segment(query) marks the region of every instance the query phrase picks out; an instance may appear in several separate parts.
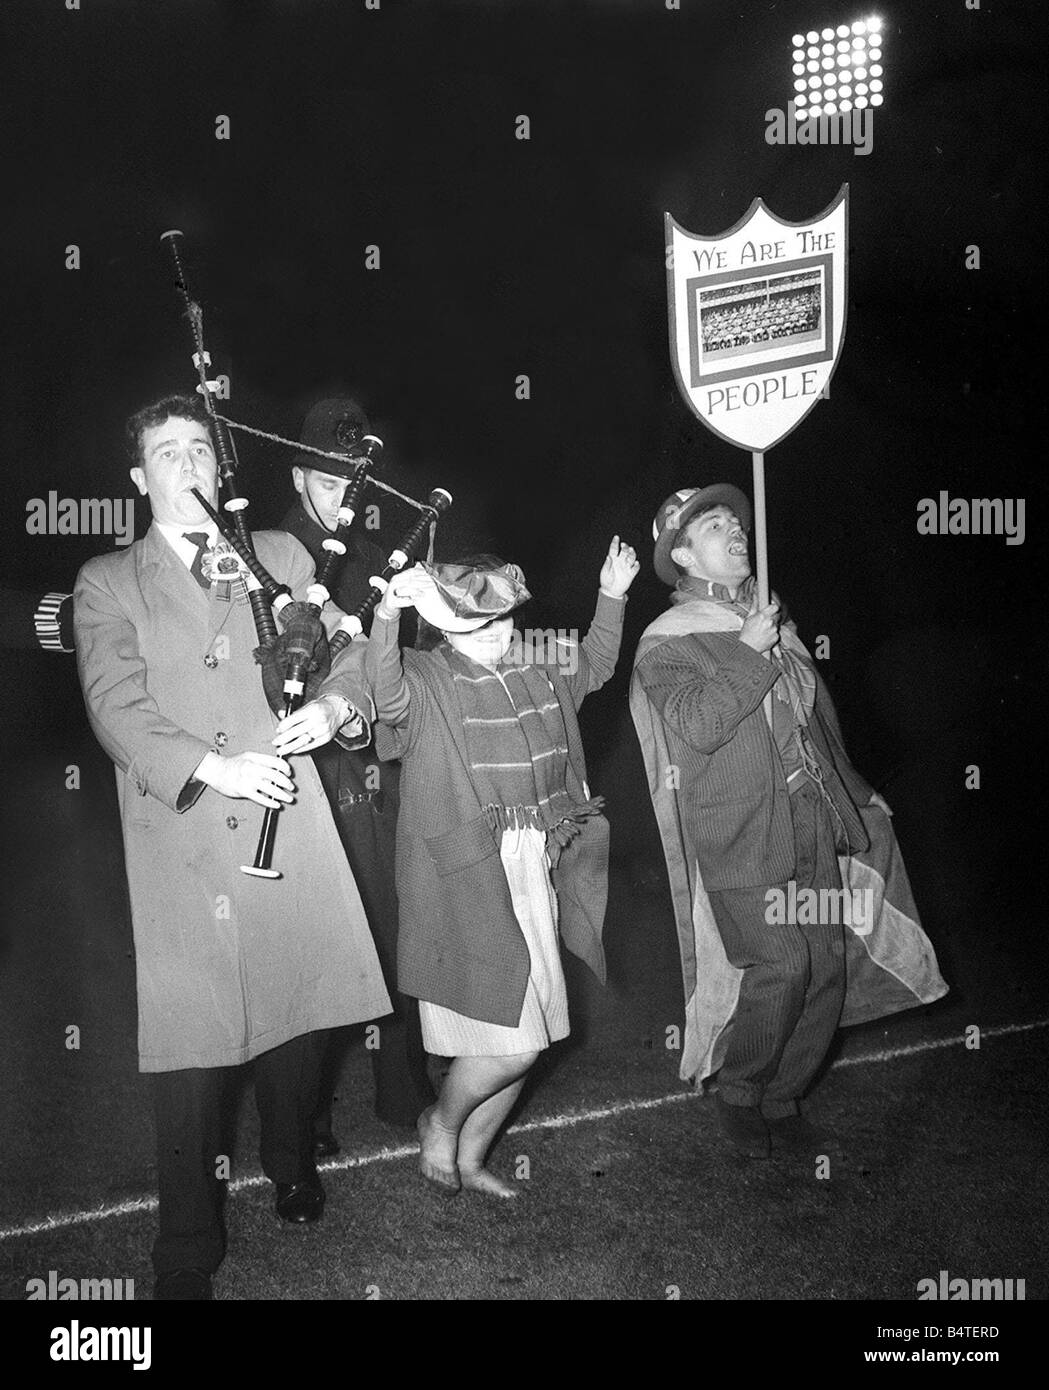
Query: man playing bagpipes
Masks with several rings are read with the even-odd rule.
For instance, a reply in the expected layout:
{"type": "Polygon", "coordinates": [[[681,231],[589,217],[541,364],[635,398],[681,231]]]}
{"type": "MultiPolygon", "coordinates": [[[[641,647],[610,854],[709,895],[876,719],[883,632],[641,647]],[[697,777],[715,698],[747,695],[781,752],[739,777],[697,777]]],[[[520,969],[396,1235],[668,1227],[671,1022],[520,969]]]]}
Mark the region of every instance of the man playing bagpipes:
{"type": "MultiPolygon", "coordinates": [[[[334,663],[316,698],[276,724],[252,655],[259,641],[245,595],[246,575],[234,552],[216,545],[216,529],[193,489],[214,509],[218,493],[215,441],[200,402],[175,395],[145,408],[128,421],[132,480],[150,502],[154,521],[145,538],[115,553],[93,558],[81,569],[74,594],[77,661],[90,723],[116,768],[136,954],[140,1068],[151,1076],[157,1127],[160,1231],[153,1249],[157,1298],[206,1299],[224,1252],[220,1208],[222,1090],[229,1068],[253,1060],[264,1172],[276,1185],[276,1212],[286,1222],[317,1220],[325,1200],[313,1159],[311,1124],[327,1030],[383,1016],[390,1006],[365,912],[311,759],[286,760],[338,736],[352,744],[368,742],[371,705],[349,650],[334,663]],[[279,878],[239,871],[255,847],[266,808],[279,808],[279,878]]],[[[300,544],[285,533],[259,532],[253,538],[258,561],[302,600],[315,568],[300,544]]]]}
{"type": "MultiPolygon", "coordinates": [[[[394,1013],[383,1019],[370,1053],[374,1072],[376,1115],[388,1123],[414,1129],[419,1113],[435,1099],[427,1072],[416,1001],[395,992],[398,908],[394,878],[395,831],[399,802],[399,764],[380,762],[372,744],[351,748],[331,743],[316,751],[313,756],[368,916],[394,1006],[394,1013]]],[[[303,544],[319,568],[337,526],[340,503],[357,466],[360,443],[369,436],[369,423],[360,406],[352,399],[322,399],[308,412],[300,435],[303,446],[345,456],[345,465],[304,452],[293,456],[292,479],[299,498],[280,524],[303,544]]],[[[361,516],[349,532],[331,593],[333,602],[347,614],[355,611],[386,564],[386,553],[369,540],[361,516]]],[[[332,1130],[332,1098],[341,1052],[334,1039],[322,1077],[321,1102],[315,1122],[317,1154],[323,1156],[339,1151],[332,1130]]]]}
{"type": "Polygon", "coordinates": [[[674,590],[670,609],[650,624],[637,647],[630,702],[667,862],[683,967],[687,1015],[680,1075],[699,1084],[718,1072],[717,1112],[725,1137],[741,1156],[762,1159],[772,1150],[827,1153],[836,1141],[803,1118],[798,1105],[823,1062],[837,1029],[931,1001],[946,993],[931,945],[923,933],[885,803],[850,764],[829,694],[792,624],[782,620],[778,600],[758,608],[748,555],[749,501],[735,486],[718,484],[678,491],[664,503],[653,524],[655,573],[674,590]],[[771,691],[771,723],[762,707],[771,691]]]}

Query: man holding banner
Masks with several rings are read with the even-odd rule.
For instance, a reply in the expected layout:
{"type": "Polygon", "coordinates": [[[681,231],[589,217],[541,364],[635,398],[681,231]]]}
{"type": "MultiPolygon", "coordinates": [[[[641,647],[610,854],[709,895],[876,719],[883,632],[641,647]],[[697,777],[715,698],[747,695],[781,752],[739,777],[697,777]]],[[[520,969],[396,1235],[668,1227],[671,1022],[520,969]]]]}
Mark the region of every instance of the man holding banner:
{"type": "Polygon", "coordinates": [[[670,878],[685,983],[686,1023],[681,1075],[699,1084],[718,1071],[718,1115],[724,1134],[738,1154],[765,1159],[771,1151],[830,1152],[831,1141],[801,1116],[799,1103],[820,1067],[839,1025],[861,1022],[938,998],[946,991],[930,944],[922,931],[885,804],[849,763],[830,696],[792,624],[782,620],[777,600],[759,605],[748,553],[750,503],[737,488],[721,484],[678,491],[662,506],[654,524],[656,573],[674,589],[671,608],[648,627],[637,650],[630,703],[644,757],[670,878]]]}

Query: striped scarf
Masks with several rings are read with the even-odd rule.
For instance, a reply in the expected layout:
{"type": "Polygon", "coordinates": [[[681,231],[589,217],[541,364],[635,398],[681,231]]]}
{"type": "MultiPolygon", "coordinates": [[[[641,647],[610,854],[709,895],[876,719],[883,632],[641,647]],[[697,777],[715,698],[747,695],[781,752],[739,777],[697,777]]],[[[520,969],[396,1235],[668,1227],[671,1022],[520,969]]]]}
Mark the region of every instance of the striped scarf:
{"type": "Polygon", "coordinates": [[[555,862],[560,850],[582,831],[581,822],[601,809],[603,797],[578,803],[567,790],[568,738],[560,703],[548,675],[532,664],[501,664],[495,673],[444,644],[439,648],[450,668],[459,705],[472,779],[490,826],[496,833],[523,825],[546,832],[548,847],[555,862]]]}

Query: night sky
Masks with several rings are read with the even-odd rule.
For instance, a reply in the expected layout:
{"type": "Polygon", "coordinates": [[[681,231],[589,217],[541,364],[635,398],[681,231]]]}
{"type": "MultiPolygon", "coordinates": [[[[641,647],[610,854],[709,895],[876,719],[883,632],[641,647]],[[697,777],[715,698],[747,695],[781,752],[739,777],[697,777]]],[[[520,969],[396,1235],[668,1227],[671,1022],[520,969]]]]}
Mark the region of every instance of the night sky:
{"type": "MultiPolygon", "coordinates": [[[[790,99],[790,35],[868,13],[839,4],[644,0],[515,4],[341,0],[121,3],[117,0],[7,0],[3,8],[3,251],[6,408],[0,417],[7,474],[0,584],[70,589],[81,562],[111,545],[105,537],[30,537],[24,507],[33,496],[131,496],[121,444],[123,417],[149,398],[194,384],[189,341],[158,235],[180,226],[216,369],[232,376],[231,415],[257,427],[294,434],[311,400],[349,388],[363,399],[387,444],[390,481],[419,497],[441,484],[456,495],[439,551],[490,549],[523,565],[536,598],[524,623],[586,626],[602,553],[615,530],[640,548],[647,564],[629,599],[628,651],[667,597],[648,565],[652,515],[672,489],[726,479],[749,488],[750,457],[707,432],[677,393],[668,356],[662,213],[708,236],[735,224],[756,195],[789,220],[811,217],[851,184],[848,333],[829,397],[768,458],[770,576],[806,638],[831,637],[825,663],[854,759],[890,800],[931,934],[960,912],[1002,933],[1031,910],[1029,858],[1044,805],[1044,273],[1044,17],[1034,2],[884,4],[886,91],[869,157],[846,148],[768,146],[764,113],[790,99]],[[917,535],[916,503],[944,488],[953,496],[1026,499],[1026,539],[917,535]],[[981,766],[981,791],[964,790],[964,768],[981,766]],[[81,269],[64,269],[67,244],[80,245],[81,269]],[[531,400],[515,400],[517,374],[530,376],[531,400]],[[530,116],[531,140],[514,139],[517,115],[530,116]],[[214,139],[217,115],[229,115],[231,139],[214,139]],[[381,247],[381,270],[364,268],[369,244],[381,247]],[[980,246],[981,269],[964,269],[968,245],[980,246]]],[[[607,796],[619,853],[657,852],[625,696],[630,657],[585,715],[593,784],[607,796]]],[[[87,732],[71,660],[16,653],[3,706],[16,751],[72,748],[104,761],[87,732]]],[[[278,521],[291,496],[282,451],[241,441],[242,479],[257,524],[278,521]]],[[[382,537],[394,541],[410,515],[392,507],[382,537]]],[[[32,800],[30,784],[5,809],[21,818],[32,800]]]]}

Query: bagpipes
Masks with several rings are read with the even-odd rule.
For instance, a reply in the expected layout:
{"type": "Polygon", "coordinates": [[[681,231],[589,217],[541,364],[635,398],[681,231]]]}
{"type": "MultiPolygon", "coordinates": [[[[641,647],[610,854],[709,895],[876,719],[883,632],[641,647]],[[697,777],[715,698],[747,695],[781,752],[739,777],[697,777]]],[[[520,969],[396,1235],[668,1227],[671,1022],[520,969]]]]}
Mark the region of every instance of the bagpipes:
{"type": "Polygon", "coordinates": [[[397,547],[391,553],[380,575],[372,578],[376,580],[353,614],[345,615],[329,642],[329,649],[332,659],[347,645],[363,632],[363,621],[372,611],[381,599],[390,579],[407,565],[427,531],[452,504],[452,496],[444,489],[436,488],[430,494],[426,505],[421,508],[421,515],[397,547]]]}
{"type": "MultiPolygon", "coordinates": [[[[245,567],[240,575],[251,607],[259,645],[253,653],[259,666],[268,703],[278,716],[287,717],[316,695],[338,653],[363,631],[363,622],[381,598],[389,578],[410,562],[428,531],[431,544],[437,519],[451,506],[452,496],[443,489],[434,489],[425,505],[372,477],[370,470],[382,462],[383,444],[377,436],[367,435],[355,442],[349,454],[332,454],[225,419],[215,408],[216,382],[207,380],[211,359],[204,346],[202,309],[189,295],[179,249],[183,233],[173,229],[160,237],[173,256],[176,278],[194,340],[193,362],[200,380],[196,390],[202,397],[214,438],[220,483],[226,494],[222,515],[196,488],[192,492],[245,567]],[[355,466],[340,503],[336,531],[321,544],[327,555],[307,590],[307,601],[295,601],[288,585],[278,582],[259,561],[244,516],[249,501],[237,492],[235,478],[237,459],[230,427],[339,463],[341,472],[349,460],[355,466]],[[347,550],[346,543],[367,485],[380,488],[418,509],[421,514],[389,557],[384,570],[353,614],[345,615],[329,643],[321,617],[347,550]],[[279,633],[273,615],[282,624],[279,633]]],[[[279,809],[267,806],[253,864],[240,866],[245,875],[279,879],[282,873],[271,866],[279,809]]]]}

